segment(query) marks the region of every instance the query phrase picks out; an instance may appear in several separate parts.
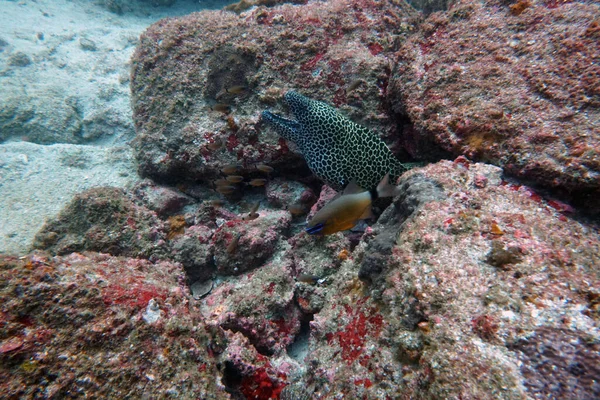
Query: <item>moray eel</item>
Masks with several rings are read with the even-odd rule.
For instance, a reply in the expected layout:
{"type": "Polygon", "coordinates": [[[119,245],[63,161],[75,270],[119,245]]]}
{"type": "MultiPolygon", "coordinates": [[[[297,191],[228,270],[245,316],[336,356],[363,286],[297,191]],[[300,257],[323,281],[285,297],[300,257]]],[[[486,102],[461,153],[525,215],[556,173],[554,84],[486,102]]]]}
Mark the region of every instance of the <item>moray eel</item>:
{"type": "Polygon", "coordinates": [[[363,191],[357,186],[352,181],[341,196],[326,205],[318,211],[307,225],[306,232],[312,235],[327,235],[350,229],[356,225],[359,220],[371,217],[371,205],[373,201],[380,197],[393,197],[399,194],[400,189],[393,185],[388,184],[389,174],[386,174],[375,190],[363,191]]]}
{"type": "Polygon", "coordinates": [[[262,118],[274,128],[280,136],[295,143],[303,154],[309,167],[314,174],[336,190],[340,190],[352,181],[366,190],[374,189],[387,172],[393,180],[414,165],[400,163],[381,139],[368,129],[353,122],[341,114],[334,108],[322,102],[310,99],[294,91],[288,91],[284,97],[297,121],[284,118],[268,111],[262,112],[262,118]]]}

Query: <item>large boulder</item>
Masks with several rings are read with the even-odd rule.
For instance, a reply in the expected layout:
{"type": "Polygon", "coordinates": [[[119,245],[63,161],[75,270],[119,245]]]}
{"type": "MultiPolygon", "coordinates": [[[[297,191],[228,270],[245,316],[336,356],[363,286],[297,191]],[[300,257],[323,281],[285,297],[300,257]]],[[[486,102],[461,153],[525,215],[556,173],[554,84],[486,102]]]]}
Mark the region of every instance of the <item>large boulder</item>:
{"type": "Polygon", "coordinates": [[[317,393],[343,393],[348,398],[491,398],[510,399],[575,397],[589,399],[600,396],[598,376],[600,274],[598,270],[600,243],[598,228],[569,218],[570,208],[555,200],[544,198],[530,188],[503,180],[500,168],[483,164],[471,164],[462,157],[455,162],[445,161],[405,173],[400,182],[403,192],[364,235],[358,246],[325,283],[314,285],[326,288],[321,308],[310,323],[309,353],[305,360],[308,372],[302,381],[285,389],[299,398],[317,393]]]}
{"type": "Polygon", "coordinates": [[[285,5],[269,8],[262,6],[239,15],[231,12],[206,11],[179,18],[162,20],[153,25],[143,34],[132,61],[132,89],[134,117],[137,135],[134,145],[141,175],[172,182],[187,180],[208,180],[214,178],[225,165],[239,163],[247,173],[256,163],[264,162],[277,166],[279,171],[307,174],[302,158],[271,130],[258,125],[260,111],[272,107],[280,111],[279,99],[288,89],[295,89],[311,97],[335,105],[357,122],[376,128],[384,138],[391,139],[396,128],[385,112],[384,103],[390,71],[389,54],[396,50],[414,24],[416,12],[403,1],[367,2],[361,5],[349,0],[335,0],[330,2],[315,2],[300,6],[285,5]]]}
{"type": "Polygon", "coordinates": [[[180,266],[169,262],[151,263],[145,260],[122,258],[90,253],[85,255],[74,253],[64,257],[52,257],[37,253],[19,259],[0,255],[0,299],[2,306],[0,317],[0,395],[4,398],[60,398],[86,396],[97,398],[139,398],[147,396],[154,398],[188,398],[221,399],[229,398],[223,387],[215,377],[218,372],[210,344],[215,342],[210,330],[198,322],[188,301],[189,293],[183,282],[183,272],[180,266]]]}
{"type": "Polygon", "coordinates": [[[410,119],[414,125],[411,135],[405,136],[407,147],[414,155],[429,152],[432,141],[458,156],[462,154],[500,166],[514,176],[565,192],[569,192],[582,203],[598,209],[600,189],[600,58],[598,18],[600,5],[593,1],[560,2],[554,1],[539,2],[521,1],[514,4],[492,0],[484,2],[458,1],[448,12],[432,14],[421,26],[420,32],[409,39],[397,54],[397,62],[390,85],[389,98],[395,112],[410,119]]]}

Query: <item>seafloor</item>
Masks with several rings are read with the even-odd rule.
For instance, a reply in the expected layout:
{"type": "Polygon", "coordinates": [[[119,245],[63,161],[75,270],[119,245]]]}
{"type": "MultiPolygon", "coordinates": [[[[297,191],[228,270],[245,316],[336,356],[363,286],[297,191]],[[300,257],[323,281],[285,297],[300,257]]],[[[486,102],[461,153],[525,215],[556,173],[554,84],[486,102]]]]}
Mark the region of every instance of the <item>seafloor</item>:
{"type": "MultiPolygon", "coordinates": [[[[600,399],[600,5],[595,1],[547,0],[424,1],[380,0],[280,1],[244,0],[234,4],[185,0],[0,0],[0,398],[14,399],[111,398],[254,399],[600,399]],[[337,194],[306,165],[321,154],[283,139],[261,115],[264,110],[293,119],[283,95],[291,90],[332,105],[339,112],[286,126],[350,131],[346,117],[376,133],[402,163],[418,162],[394,182],[398,195],[373,202],[373,217],[350,230],[320,237],[305,233],[306,223],[337,194]]],[[[324,155],[337,145],[344,151],[327,167],[346,171],[357,166],[368,175],[380,153],[367,145],[343,146],[315,138],[324,155]]]]}

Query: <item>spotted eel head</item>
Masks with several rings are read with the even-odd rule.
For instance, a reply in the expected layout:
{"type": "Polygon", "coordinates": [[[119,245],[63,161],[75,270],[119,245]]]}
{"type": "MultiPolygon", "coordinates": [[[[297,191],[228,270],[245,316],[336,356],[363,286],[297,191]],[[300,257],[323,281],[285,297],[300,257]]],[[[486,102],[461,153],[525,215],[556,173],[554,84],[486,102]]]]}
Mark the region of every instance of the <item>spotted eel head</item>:
{"type": "Polygon", "coordinates": [[[284,96],[284,98],[290,108],[291,111],[296,118],[301,124],[305,124],[310,122],[310,110],[313,100],[310,99],[294,91],[288,91],[284,96]]]}

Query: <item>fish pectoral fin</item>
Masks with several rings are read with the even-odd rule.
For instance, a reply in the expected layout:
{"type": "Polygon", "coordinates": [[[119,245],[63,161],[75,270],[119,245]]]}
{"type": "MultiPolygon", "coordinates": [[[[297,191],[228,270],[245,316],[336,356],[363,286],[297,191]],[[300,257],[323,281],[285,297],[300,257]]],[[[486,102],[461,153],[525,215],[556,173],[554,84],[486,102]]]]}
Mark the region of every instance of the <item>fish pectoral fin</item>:
{"type": "Polygon", "coordinates": [[[312,235],[320,233],[323,229],[324,227],[324,223],[319,223],[314,226],[310,227],[308,227],[304,230],[309,234],[312,235]]]}

